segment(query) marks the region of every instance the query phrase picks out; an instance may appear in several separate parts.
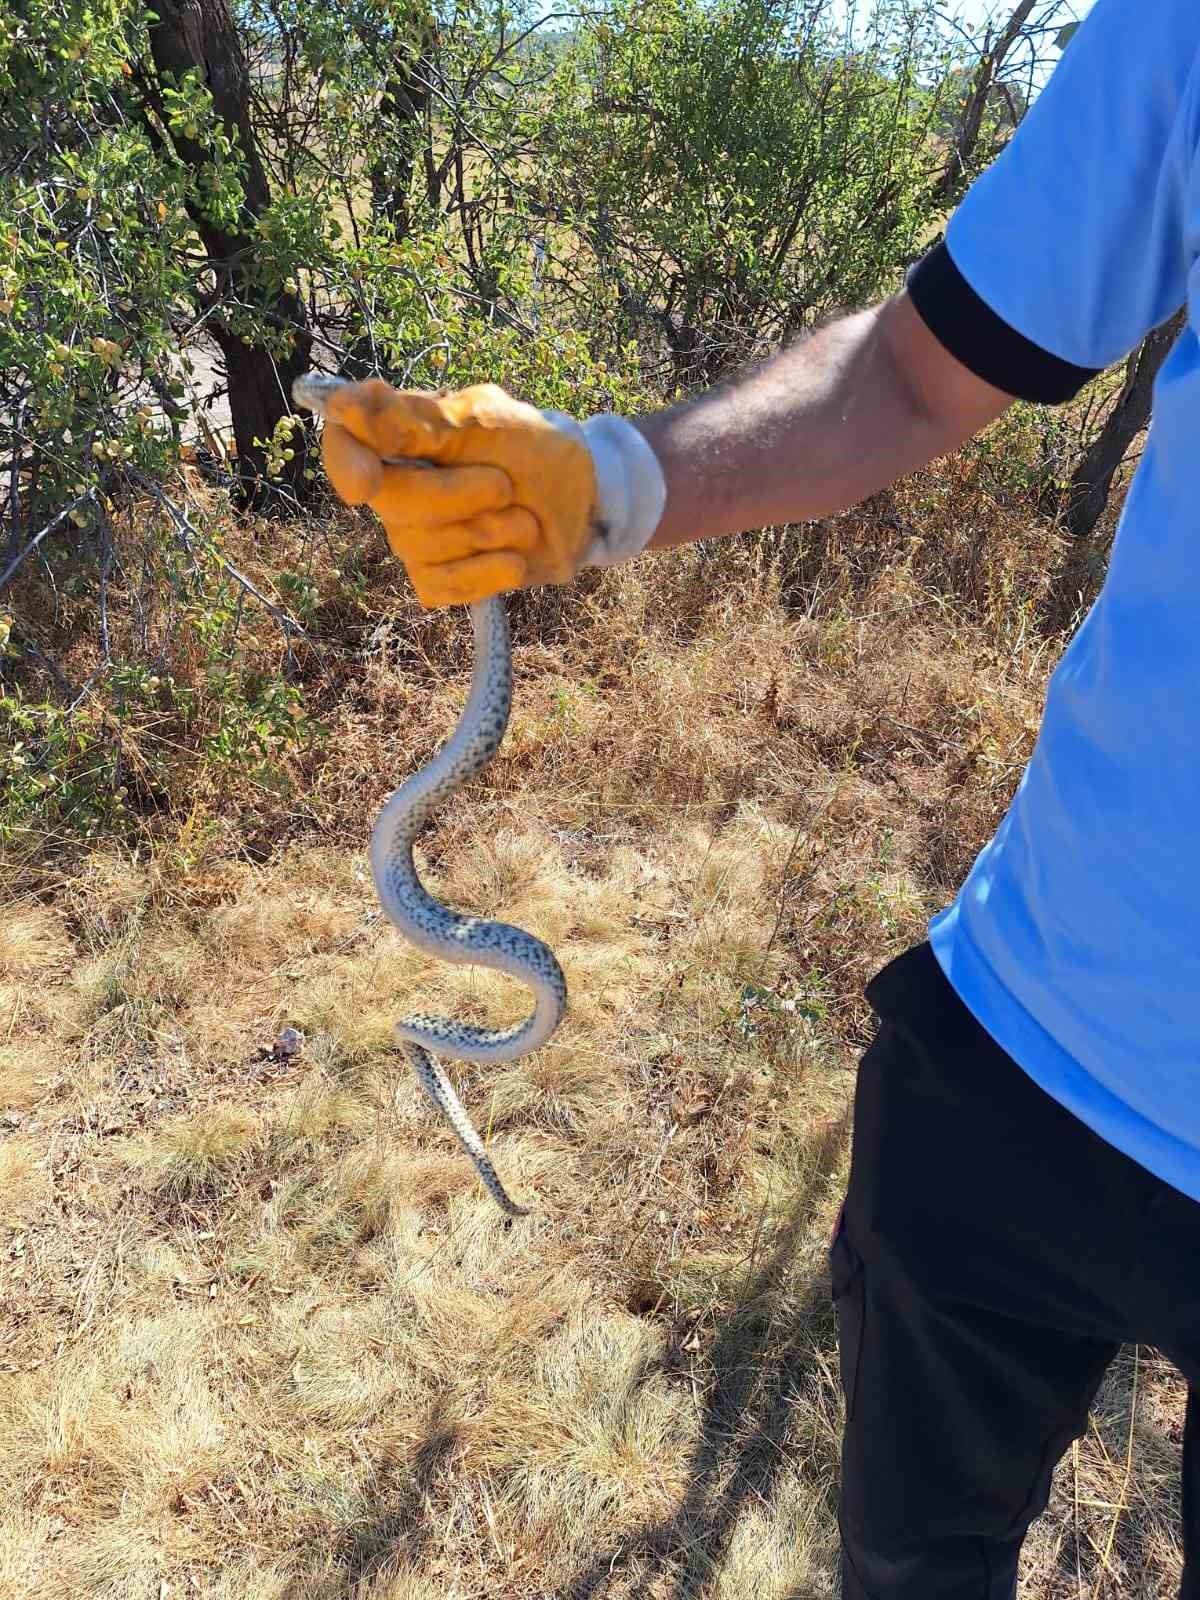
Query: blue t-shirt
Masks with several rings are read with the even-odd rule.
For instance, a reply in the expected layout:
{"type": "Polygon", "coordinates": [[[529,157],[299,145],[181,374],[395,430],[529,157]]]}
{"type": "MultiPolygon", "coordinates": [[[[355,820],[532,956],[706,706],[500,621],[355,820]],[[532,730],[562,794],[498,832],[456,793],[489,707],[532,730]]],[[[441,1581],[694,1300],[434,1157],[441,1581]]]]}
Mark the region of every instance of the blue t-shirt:
{"type": "Polygon", "coordinates": [[[1197,0],[1099,0],[1005,152],[972,188],[948,226],[945,244],[909,280],[913,301],[936,335],[967,365],[1012,393],[1063,399],[1093,370],[1110,365],[1186,303],[1189,320],[1157,378],[1150,434],[1124,506],[1104,588],[1051,678],[1040,737],[1010,809],[950,908],[930,924],[932,947],[951,984],[988,1032],[1043,1088],[1107,1141],[1186,1194],[1200,1201],[1200,360],[1197,330],[1200,272],[1200,5],[1197,0]]]}

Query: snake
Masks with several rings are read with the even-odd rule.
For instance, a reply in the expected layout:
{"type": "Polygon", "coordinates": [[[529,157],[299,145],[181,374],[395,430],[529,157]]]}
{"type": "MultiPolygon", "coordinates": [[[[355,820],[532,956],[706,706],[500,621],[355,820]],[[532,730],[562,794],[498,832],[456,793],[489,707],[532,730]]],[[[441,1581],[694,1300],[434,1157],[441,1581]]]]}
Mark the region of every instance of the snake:
{"type": "MultiPolygon", "coordinates": [[[[468,606],[473,640],[472,678],[466,705],[448,740],[387,799],[373,826],[370,847],[371,871],[381,908],[398,933],[419,949],[452,963],[482,966],[518,978],[532,993],[535,1007],[525,1020],[506,1028],[489,1028],[421,1012],[402,1017],[394,1025],[394,1036],[426,1097],[452,1130],[491,1196],[509,1217],[529,1214],[510,1198],[469,1115],[436,1057],[474,1064],[512,1062],[546,1044],[567,1010],[567,987],[561,968],[550,947],[529,933],[499,921],[462,914],[442,904],[421,884],[412,849],[421,829],[452,796],[488,765],[503,741],[511,711],[513,682],[510,626],[503,597],[495,596],[468,606]]],[[[293,381],[292,394],[297,404],[323,415],[329,398],[346,380],[312,372],[293,381]]],[[[430,462],[384,458],[394,463],[433,469],[430,462]]]]}

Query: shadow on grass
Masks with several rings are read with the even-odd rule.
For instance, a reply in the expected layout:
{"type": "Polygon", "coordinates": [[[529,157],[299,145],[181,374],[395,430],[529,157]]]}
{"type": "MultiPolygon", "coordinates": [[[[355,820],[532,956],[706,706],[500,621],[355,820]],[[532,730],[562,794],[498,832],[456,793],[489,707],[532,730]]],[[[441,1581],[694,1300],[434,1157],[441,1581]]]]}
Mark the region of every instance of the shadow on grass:
{"type": "Polygon", "coordinates": [[[1093,1408],[1088,1437],[1082,1442],[1078,1470],[1069,1450],[1061,1465],[1051,1517],[1058,1513],[1051,1528],[1034,1528],[1025,1553],[1030,1592],[1049,1596],[1086,1594],[1092,1600],[1157,1600],[1177,1594],[1182,1570],[1181,1492],[1184,1409],[1187,1402],[1187,1382],[1163,1355],[1146,1346],[1126,1345],[1109,1368],[1093,1408]],[[1159,1386],[1159,1410],[1174,1410],[1169,1427],[1149,1421],[1145,1413],[1146,1388],[1152,1384],[1159,1386]],[[1054,1547],[1040,1558],[1049,1537],[1054,1547]],[[1043,1588],[1033,1586],[1044,1571],[1043,1588]]]}
{"type": "Polygon", "coordinates": [[[436,1487],[443,1468],[453,1459],[459,1441],[455,1423],[441,1420],[435,1410],[428,1431],[403,1474],[383,1472],[376,1478],[368,1495],[338,1536],[333,1537],[319,1569],[296,1577],[286,1591],[285,1600],[354,1600],[371,1580],[391,1569],[398,1559],[418,1569],[424,1553],[440,1544],[443,1531],[434,1527],[436,1487]]]}
{"type": "MultiPolygon", "coordinates": [[[[708,1351],[708,1381],[700,1434],[688,1467],[689,1485],[673,1516],[634,1531],[602,1550],[560,1593],[560,1600],[598,1600],[629,1565],[674,1600],[693,1600],[714,1577],[746,1506],[772,1501],[784,1475],[800,1471],[794,1445],[796,1404],[828,1374],[835,1327],[824,1270],[797,1288],[795,1257],[811,1248],[813,1227],[848,1135],[850,1110],[823,1130],[808,1152],[807,1177],[771,1252],[746,1281],[734,1311],[708,1351]],[[782,1284],[788,1282],[789,1318],[785,1325],[776,1304],[782,1284]]],[[[286,1590],[286,1600],[354,1600],[371,1580],[401,1563],[416,1570],[441,1542],[441,1531],[433,1526],[438,1480],[455,1453],[457,1437],[452,1421],[441,1427],[435,1414],[412,1469],[402,1476],[379,1475],[367,1499],[321,1559],[286,1590]]],[[[815,1431],[802,1465],[806,1483],[835,1513],[837,1468],[835,1433],[815,1431]]],[[[648,1364],[644,1377],[661,1370],[661,1354],[648,1364]]]]}
{"type": "MultiPolygon", "coordinates": [[[[788,1327],[770,1313],[773,1292],[799,1251],[809,1249],[822,1194],[849,1130],[850,1109],[811,1152],[810,1175],[770,1258],[762,1265],[711,1349],[712,1373],[685,1493],[671,1516],[633,1531],[600,1551],[555,1600],[602,1600],[610,1593],[653,1593],[655,1600],[697,1600],[714,1592],[743,1513],[772,1504],[787,1473],[802,1475],[808,1499],[836,1522],[840,1467],[837,1428],[814,1426],[801,1455],[796,1443],[795,1414],[829,1378],[837,1334],[826,1273],[818,1273],[792,1296],[788,1327]]],[[[1135,1413],[1134,1350],[1128,1346],[1109,1369],[1093,1415],[1090,1468],[1072,1516],[1069,1478],[1028,1543],[1022,1567],[1028,1594],[1050,1597],[1085,1593],[1095,1600],[1156,1600],[1176,1593],[1180,1575],[1180,1441],[1135,1413]],[[1126,1476],[1126,1453],[1132,1438],[1132,1468],[1126,1476]]],[[[1140,1352],[1143,1389],[1156,1362],[1179,1408],[1173,1431],[1181,1435],[1186,1384],[1164,1359],[1145,1349],[1140,1352]]],[[[815,1600],[834,1591],[818,1579],[793,1588],[788,1600],[815,1600]]],[[[1200,1425],[1200,1398],[1192,1403],[1193,1426],[1200,1425]]],[[[1059,1471],[1074,1472],[1070,1451],[1059,1471]]]]}
{"type": "MultiPolygon", "coordinates": [[[[560,1594],[559,1600],[599,1600],[628,1566],[636,1565],[641,1583],[656,1582],[653,1592],[679,1600],[694,1600],[716,1576],[745,1509],[773,1502],[784,1476],[801,1471],[795,1446],[796,1405],[826,1376],[835,1334],[827,1274],[820,1271],[792,1295],[788,1325],[783,1327],[771,1308],[776,1288],[793,1270],[794,1257],[811,1243],[815,1219],[848,1136],[850,1109],[825,1129],[810,1151],[808,1176],[769,1258],[762,1263],[709,1351],[710,1371],[698,1441],[688,1467],[688,1486],[673,1515],[632,1532],[599,1552],[560,1594]]],[[[807,1487],[836,1516],[839,1443],[833,1430],[815,1430],[802,1467],[807,1487]]]]}

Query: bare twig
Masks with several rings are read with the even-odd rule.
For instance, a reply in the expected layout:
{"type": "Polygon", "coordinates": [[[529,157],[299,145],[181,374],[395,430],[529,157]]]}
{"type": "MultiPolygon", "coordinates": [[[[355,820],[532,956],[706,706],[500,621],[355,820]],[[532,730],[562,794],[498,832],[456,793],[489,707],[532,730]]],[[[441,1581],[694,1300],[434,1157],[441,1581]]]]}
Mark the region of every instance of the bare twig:
{"type": "Polygon", "coordinates": [[[0,575],[0,590],[5,586],[24,562],[40,545],[44,538],[54,531],[82,505],[94,499],[94,491],[88,490],[73,500],[56,514],[12,560],[0,575]]]}
{"type": "Polygon", "coordinates": [[[108,598],[109,582],[113,560],[113,549],[112,530],[108,519],[105,515],[101,520],[101,556],[99,576],[99,599],[101,640],[104,665],[111,661],[111,648],[108,609],[108,598]]]}
{"type": "Polygon", "coordinates": [[[42,651],[28,637],[14,631],[10,638],[10,643],[23,654],[34,660],[54,683],[62,699],[72,702],[71,710],[83,695],[64,674],[55,662],[42,651]]]}
{"type": "MultiPolygon", "coordinates": [[[[218,567],[266,610],[280,628],[290,657],[292,636],[304,639],[324,667],[324,662],[319,649],[311,637],[297,620],[267,597],[247,576],[222,554],[208,547],[208,552],[218,567]]],[[[158,502],[171,519],[184,550],[195,567],[199,565],[192,541],[203,541],[203,536],[186,514],[153,480],[139,474],[137,480],[158,502]]]]}
{"type": "Polygon", "coordinates": [[[1132,1472],[1136,1416],[1138,1397],[1139,1363],[1140,1349],[1135,1345],[1133,1351],[1133,1368],[1130,1403],[1130,1415],[1126,1446],[1123,1480],[1104,1549],[1100,1558],[1101,1571],[1093,1589],[1093,1600],[1098,1597],[1105,1577],[1110,1573],[1109,1564],[1122,1512],[1129,1508],[1127,1498],[1132,1472]]]}

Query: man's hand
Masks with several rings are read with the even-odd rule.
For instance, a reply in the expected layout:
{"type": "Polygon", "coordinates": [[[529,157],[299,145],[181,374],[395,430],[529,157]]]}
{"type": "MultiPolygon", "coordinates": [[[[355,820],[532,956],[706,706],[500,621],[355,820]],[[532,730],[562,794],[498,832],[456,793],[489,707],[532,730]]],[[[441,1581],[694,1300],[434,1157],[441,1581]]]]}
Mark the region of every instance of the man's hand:
{"type": "Polygon", "coordinates": [[[590,452],[577,425],[566,429],[494,385],[481,385],[441,396],[395,390],[379,379],[335,389],[327,403],[323,455],[328,476],[339,496],[349,504],[367,503],[381,519],[392,551],[405,563],[421,603],[429,607],[475,601],[505,590],[570,580],[580,565],[593,536],[598,488],[590,452]],[[432,466],[389,463],[388,457],[416,458],[432,466]]]}

